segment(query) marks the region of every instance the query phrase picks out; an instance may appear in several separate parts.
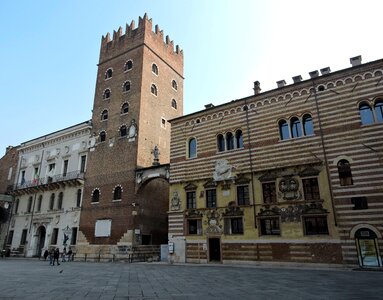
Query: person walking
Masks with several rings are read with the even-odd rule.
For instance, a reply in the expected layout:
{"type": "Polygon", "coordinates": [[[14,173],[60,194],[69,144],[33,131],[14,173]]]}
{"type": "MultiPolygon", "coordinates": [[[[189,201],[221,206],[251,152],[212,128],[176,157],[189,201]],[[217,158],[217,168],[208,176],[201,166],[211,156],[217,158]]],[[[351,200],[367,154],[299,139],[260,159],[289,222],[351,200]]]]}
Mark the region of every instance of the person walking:
{"type": "Polygon", "coordinates": [[[54,264],[53,263],[54,255],[54,250],[52,247],[49,251],[49,255],[50,265],[54,264]]]}
{"type": "Polygon", "coordinates": [[[59,261],[60,255],[59,248],[56,248],[55,252],[54,250],[53,259],[53,264],[52,264],[54,267],[55,261],[57,261],[57,265],[60,265],[59,261]]]}

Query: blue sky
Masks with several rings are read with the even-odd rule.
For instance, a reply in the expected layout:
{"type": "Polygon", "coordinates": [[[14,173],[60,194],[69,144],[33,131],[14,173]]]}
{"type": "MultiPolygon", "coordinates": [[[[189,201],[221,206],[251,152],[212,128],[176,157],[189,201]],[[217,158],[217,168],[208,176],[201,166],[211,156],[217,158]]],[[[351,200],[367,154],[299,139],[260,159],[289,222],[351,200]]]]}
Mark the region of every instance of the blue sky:
{"type": "Polygon", "coordinates": [[[26,0],[12,1],[0,1],[0,65],[2,69],[0,76],[2,118],[0,124],[2,131],[0,142],[0,155],[4,154],[6,146],[18,144],[90,119],[93,100],[101,36],[135,20],[146,13],[170,38],[184,50],[184,104],[184,115],[203,109],[205,104],[212,103],[216,105],[251,95],[254,81],[259,80],[263,91],[275,88],[278,80],[285,79],[288,85],[292,83],[291,77],[300,75],[307,80],[309,72],[328,66],[334,71],[349,67],[349,58],[361,54],[363,63],[383,58],[382,20],[383,0],[350,1],[256,0],[139,0],[103,1],[99,0],[33,1],[26,0]]]}

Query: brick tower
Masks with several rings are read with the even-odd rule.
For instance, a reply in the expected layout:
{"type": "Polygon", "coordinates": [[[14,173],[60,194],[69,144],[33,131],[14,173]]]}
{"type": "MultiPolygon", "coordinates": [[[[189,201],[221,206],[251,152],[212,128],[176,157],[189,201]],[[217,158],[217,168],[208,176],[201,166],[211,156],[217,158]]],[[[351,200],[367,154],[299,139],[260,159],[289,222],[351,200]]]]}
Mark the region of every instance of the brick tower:
{"type": "Polygon", "coordinates": [[[175,49],[172,41],[160,31],[158,25],[152,30],[152,20],[145,14],[139,21],[137,29],[133,21],[127,26],[124,35],[121,27],[113,33],[113,38],[108,34],[102,37],[93,109],[92,113],[93,135],[87,166],[77,249],[77,253],[113,253],[120,246],[126,246],[146,244],[159,244],[167,241],[167,229],[166,212],[168,205],[168,181],[161,179],[150,180],[142,189],[137,189],[136,170],[169,163],[170,125],[167,120],[183,115],[183,53],[177,44],[175,49]]]}

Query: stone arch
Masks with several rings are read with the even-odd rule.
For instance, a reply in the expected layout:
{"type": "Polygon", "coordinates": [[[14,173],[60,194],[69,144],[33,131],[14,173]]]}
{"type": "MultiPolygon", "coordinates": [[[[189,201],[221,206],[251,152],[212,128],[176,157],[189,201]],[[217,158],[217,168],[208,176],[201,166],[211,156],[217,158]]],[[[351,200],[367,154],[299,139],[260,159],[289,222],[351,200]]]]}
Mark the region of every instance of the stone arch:
{"type": "Polygon", "coordinates": [[[360,229],[364,229],[363,228],[369,229],[375,233],[378,238],[382,238],[382,235],[377,228],[369,224],[365,224],[364,223],[356,225],[350,230],[350,235],[348,236],[352,239],[356,238],[355,237],[355,233],[360,229]]]}
{"type": "Polygon", "coordinates": [[[343,160],[347,160],[349,163],[353,163],[353,159],[351,157],[344,155],[339,155],[341,156],[337,156],[333,161],[333,165],[336,166],[337,166],[339,161],[345,159],[343,160]]]}

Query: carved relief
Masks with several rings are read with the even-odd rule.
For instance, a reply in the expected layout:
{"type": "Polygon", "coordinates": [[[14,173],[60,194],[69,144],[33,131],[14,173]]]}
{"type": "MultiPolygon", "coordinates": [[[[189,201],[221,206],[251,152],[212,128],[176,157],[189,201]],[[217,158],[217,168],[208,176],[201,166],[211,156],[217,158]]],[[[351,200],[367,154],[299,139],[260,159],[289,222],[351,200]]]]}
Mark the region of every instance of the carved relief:
{"type": "Polygon", "coordinates": [[[221,181],[230,179],[232,176],[232,171],[233,167],[230,165],[229,165],[227,160],[225,159],[219,159],[221,160],[217,160],[215,166],[215,170],[213,173],[213,177],[215,181],[221,181]]]}
{"type": "Polygon", "coordinates": [[[280,190],[279,197],[285,200],[298,200],[302,198],[301,192],[299,190],[299,184],[297,180],[295,178],[291,177],[285,177],[279,181],[279,192],[280,190]]]}
{"type": "Polygon", "coordinates": [[[207,225],[206,234],[222,234],[222,225],[220,225],[220,220],[221,222],[222,218],[219,213],[215,210],[211,210],[207,212],[207,224],[205,223],[207,225]]]}
{"type": "Polygon", "coordinates": [[[180,208],[180,199],[179,195],[177,191],[175,191],[174,193],[173,191],[173,196],[171,200],[171,209],[172,211],[177,210],[181,209],[180,208]]]}

